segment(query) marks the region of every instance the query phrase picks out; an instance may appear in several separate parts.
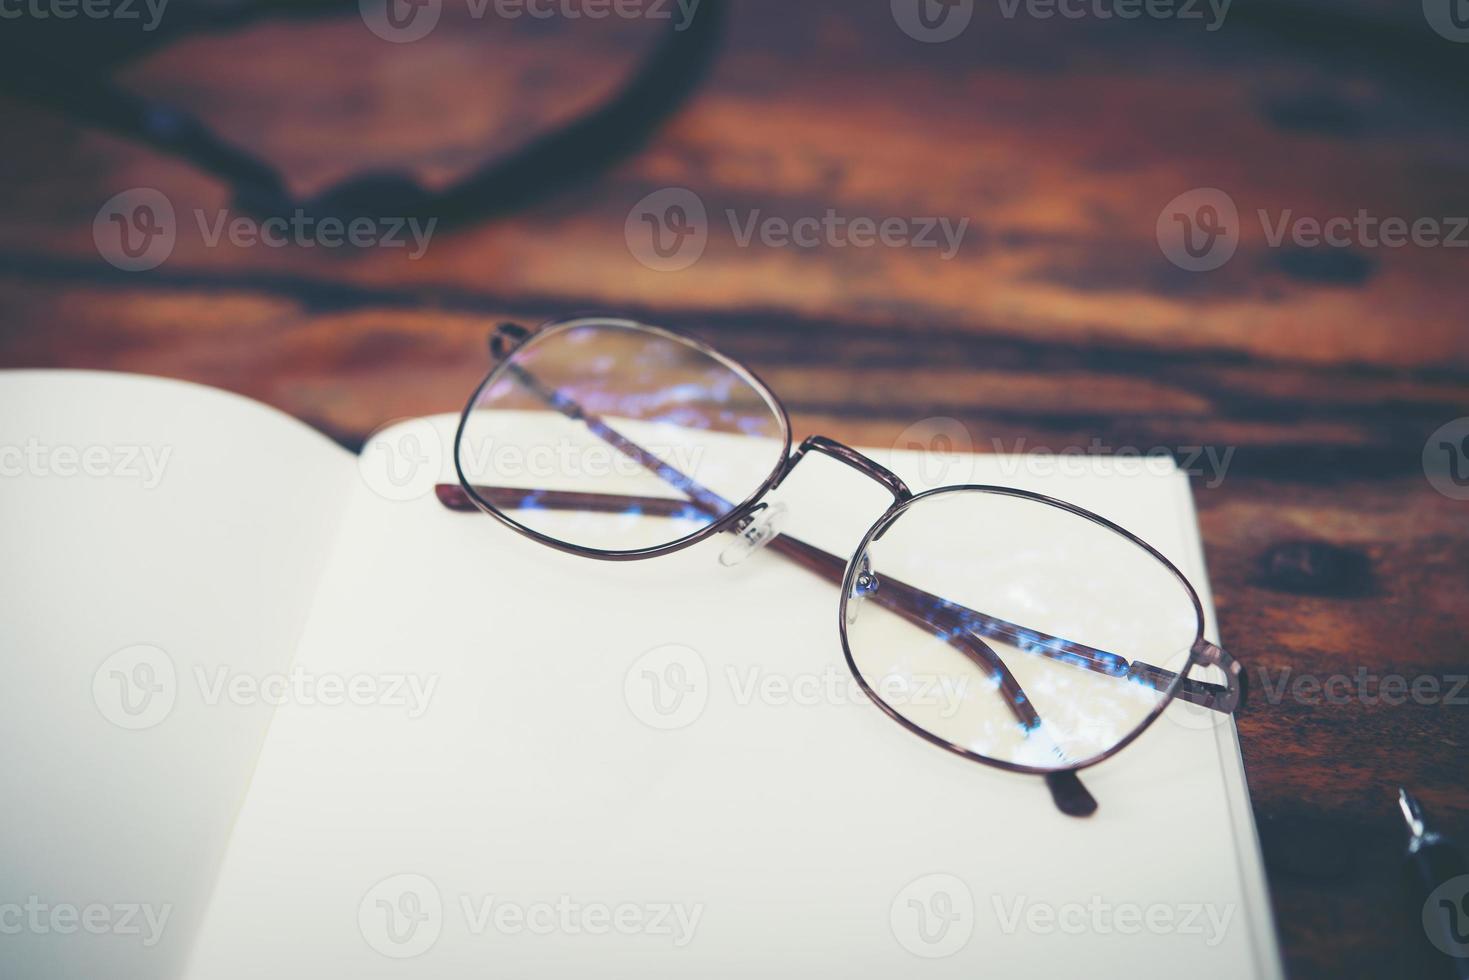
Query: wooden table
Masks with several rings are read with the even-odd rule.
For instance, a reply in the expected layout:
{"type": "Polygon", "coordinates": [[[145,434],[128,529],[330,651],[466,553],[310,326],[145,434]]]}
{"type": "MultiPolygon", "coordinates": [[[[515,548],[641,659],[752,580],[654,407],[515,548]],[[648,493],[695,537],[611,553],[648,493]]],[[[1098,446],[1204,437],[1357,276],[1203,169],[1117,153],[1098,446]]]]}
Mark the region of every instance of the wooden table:
{"type": "MultiPolygon", "coordinates": [[[[1393,801],[1399,783],[1415,789],[1444,826],[1469,839],[1469,694],[1451,680],[1469,674],[1469,504],[1438,493],[1423,472],[1424,443],[1439,426],[1469,414],[1466,251],[1443,247],[1275,248],[1265,234],[1282,215],[1441,218],[1469,214],[1463,86],[1469,50],[1430,31],[1416,3],[1237,4],[1219,31],[1197,22],[1046,19],[981,11],[960,39],[929,45],[904,34],[883,2],[739,0],[710,81],[634,161],[529,211],[436,237],[417,262],[398,250],[209,246],[191,216],[228,207],[227,190],[182,164],[16,101],[4,101],[7,149],[0,191],[0,364],[120,369],[196,379],[271,403],[352,444],[388,419],[455,410],[483,368],[487,327],[592,309],[696,331],[756,367],[790,403],[796,428],[878,447],[960,420],[977,450],[1209,447],[1227,467],[1202,463],[1195,487],[1224,641],[1247,663],[1255,697],[1238,720],[1288,969],[1295,978],[1420,976],[1408,951],[1420,943],[1399,901],[1396,856],[1405,838],[1393,801]],[[823,217],[830,208],[842,217],[970,219],[957,255],[924,248],[742,245],[724,216],[823,217]],[[111,195],[140,185],[164,191],[180,216],[174,253],[150,273],[121,272],[98,258],[92,218],[111,195]],[[1241,212],[1239,252],[1215,272],[1184,272],[1162,254],[1155,231],[1166,204],[1192,188],[1223,189],[1241,212]],[[683,271],[655,271],[634,258],[624,227],[639,200],[669,186],[693,190],[711,215],[704,255],[683,271]],[[1439,695],[1392,706],[1353,691],[1329,704],[1296,681],[1363,674],[1440,679],[1439,695]]],[[[132,87],[185,105],[283,165],[302,194],[366,167],[406,166],[441,182],[606,95],[657,33],[646,21],[470,20],[449,8],[439,29],[416,44],[384,44],[354,16],[262,26],[173,45],[122,73],[132,87]]]]}

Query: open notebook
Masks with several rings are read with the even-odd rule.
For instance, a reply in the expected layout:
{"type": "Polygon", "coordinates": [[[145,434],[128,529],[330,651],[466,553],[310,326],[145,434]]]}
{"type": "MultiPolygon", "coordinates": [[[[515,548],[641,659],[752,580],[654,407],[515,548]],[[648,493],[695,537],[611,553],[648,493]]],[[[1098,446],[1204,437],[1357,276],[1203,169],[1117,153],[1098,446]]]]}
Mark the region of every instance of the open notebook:
{"type": "MultiPolygon", "coordinates": [[[[724,567],[724,536],[660,560],[610,565],[558,554],[481,517],[444,510],[431,487],[451,474],[452,417],[419,420],[382,434],[360,460],[288,416],[232,395],[184,383],[83,371],[0,374],[0,539],[6,543],[0,774],[12,803],[0,849],[0,972],[12,977],[233,978],[833,976],[1275,978],[1281,971],[1235,730],[1229,718],[1176,703],[1138,742],[1085,777],[1102,810],[1086,821],[1058,814],[1042,780],[990,770],[926,745],[847,692],[832,586],[769,554],[724,567]],[[648,670],[681,678],[672,701],[639,685],[648,670]]],[[[1187,478],[1167,468],[1053,475],[1002,457],[964,457],[962,474],[901,453],[874,453],[918,489],[934,481],[1015,484],[1077,502],[1139,533],[1176,562],[1209,599],[1187,478]]],[[[845,556],[885,503],[843,467],[805,464],[780,491],[792,533],[845,556]]]]}

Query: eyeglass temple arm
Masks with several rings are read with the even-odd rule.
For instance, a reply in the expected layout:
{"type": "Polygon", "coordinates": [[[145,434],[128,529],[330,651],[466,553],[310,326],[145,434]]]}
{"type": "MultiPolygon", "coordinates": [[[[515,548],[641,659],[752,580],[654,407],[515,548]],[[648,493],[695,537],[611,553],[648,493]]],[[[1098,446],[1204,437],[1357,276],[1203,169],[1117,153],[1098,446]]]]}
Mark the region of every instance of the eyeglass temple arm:
{"type": "MultiPolygon", "coordinates": [[[[925,631],[938,633],[968,659],[999,683],[1000,694],[1021,725],[1030,730],[1040,724],[1041,718],[1001,658],[979,637],[936,622],[915,603],[903,601],[901,589],[874,597],[877,601],[925,631]]],[[[475,492],[488,503],[507,510],[531,508],[564,509],[598,513],[624,513],[631,507],[648,516],[675,517],[687,514],[690,504],[680,499],[475,486],[475,492]]],[[[777,535],[766,546],[840,587],[846,566],[838,557],[786,535],[777,535]]],[[[436,490],[439,501],[453,511],[478,512],[475,503],[460,485],[438,484],[436,490]]]]}
{"type": "Polygon", "coordinates": [[[532,374],[516,364],[508,364],[505,370],[516,378],[521,384],[551,407],[570,420],[583,423],[598,437],[634,460],[664,481],[686,495],[699,509],[716,518],[730,511],[734,506],[620,433],[599,416],[584,409],[581,405],[558,390],[547,388],[532,374]]]}
{"type": "MultiPolygon", "coordinates": [[[[684,493],[696,508],[715,521],[729,513],[734,506],[623,435],[599,417],[559,390],[546,387],[532,374],[519,365],[508,363],[506,368],[525,388],[570,420],[582,422],[598,437],[638,462],[665,482],[684,493]]],[[[957,633],[946,637],[953,646],[998,682],[998,691],[1021,725],[1028,730],[1039,725],[1040,719],[1018,682],[998,655],[976,635],[957,633]]],[[[491,339],[491,348],[498,357],[504,358],[516,343],[525,339],[517,330],[503,326],[491,339]]],[[[904,617],[922,628],[933,629],[926,620],[909,613],[904,617]]],[[[610,507],[603,495],[593,495],[600,507],[610,507]]],[[[835,581],[840,584],[845,565],[839,565],[835,581]]],[[[689,503],[675,501],[682,511],[689,503]]],[[[550,506],[542,500],[540,506],[550,506]]]]}
{"type": "MultiPolygon", "coordinates": [[[[715,521],[732,510],[733,505],[623,435],[600,418],[560,391],[546,387],[530,372],[512,362],[506,368],[519,382],[543,401],[571,420],[583,423],[597,436],[638,462],[665,482],[684,493],[697,508],[715,521]]],[[[944,637],[952,646],[997,682],[1000,695],[1022,726],[1028,730],[1039,726],[1041,719],[1020,685],[998,654],[976,635],[948,629],[944,637]]],[[[766,547],[777,547],[782,553],[840,585],[846,567],[839,559],[813,548],[803,556],[804,544],[790,539],[783,545],[778,537],[766,547]],[[828,561],[835,563],[834,571],[826,565],[828,561]]],[[[913,609],[896,604],[893,610],[915,625],[933,631],[933,624],[913,609]]]]}
{"type": "MultiPolygon", "coordinates": [[[[886,578],[871,598],[917,625],[952,639],[975,634],[1008,643],[1025,652],[1166,691],[1178,674],[1139,661],[1130,662],[1118,655],[979,613],[901,582],[886,578]]],[[[689,504],[681,499],[475,486],[475,492],[490,505],[507,510],[536,508],[575,510],[600,513],[624,513],[632,506],[650,517],[677,517],[687,513],[689,504]]],[[[1232,713],[1243,698],[1241,665],[1219,647],[1201,640],[1199,661],[1222,668],[1229,682],[1225,686],[1184,678],[1177,696],[1189,702],[1224,713],[1232,713]]],[[[840,587],[845,574],[845,562],[837,556],[781,533],[766,546],[840,587]]],[[[999,674],[1004,696],[1023,724],[1031,726],[1039,720],[1025,695],[993,650],[984,644],[983,650],[962,651],[990,674],[999,674]]],[[[442,505],[459,512],[477,512],[477,506],[461,486],[440,483],[435,490],[442,505]]]]}

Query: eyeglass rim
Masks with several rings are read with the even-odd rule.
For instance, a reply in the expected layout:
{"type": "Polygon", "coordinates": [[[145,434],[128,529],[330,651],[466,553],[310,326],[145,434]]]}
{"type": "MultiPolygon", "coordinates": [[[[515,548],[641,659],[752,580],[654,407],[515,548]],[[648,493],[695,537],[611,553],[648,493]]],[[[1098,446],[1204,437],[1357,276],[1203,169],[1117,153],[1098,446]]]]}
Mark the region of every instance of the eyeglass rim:
{"type": "Polygon", "coordinates": [[[870,527],[853,553],[843,577],[837,613],[837,621],[845,660],[850,671],[865,695],[893,721],[928,742],[966,759],[1012,772],[1044,776],[1067,772],[1080,772],[1115,756],[1149,729],[1175,699],[1193,667],[1204,665],[1201,655],[1205,629],[1205,613],[1200,595],[1183,571],[1155,547],[1131,531],[1104,517],[1068,501],[1019,488],[980,484],[958,484],[931,489],[894,502],[870,527]],[[848,605],[864,553],[904,512],[920,502],[939,496],[962,492],[976,492],[1018,498],[1061,509],[1110,530],[1138,546],[1167,569],[1182,586],[1189,597],[1195,613],[1195,631],[1188,657],[1154,708],[1127,736],[1105,751],[1091,758],[1060,767],[1037,767],[987,756],[950,741],[910,720],[885,701],[869,683],[856,664],[848,632],[848,605]]]}
{"type": "MultiPolygon", "coordinates": [[[[926,741],[967,760],[1008,771],[1043,776],[1080,772],[1115,756],[1149,729],[1177,697],[1194,666],[1219,665],[1205,654],[1212,645],[1204,637],[1203,603],[1190,580],[1174,563],[1141,537],[1108,519],[1068,501],[1013,487],[977,484],[962,484],[940,487],[917,494],[894,489],[895,501],[869,528],[846,565],[838,606],[838,630],[848,667],[861,688],[881,710],[894,721],[926,741]],[[1119,534],[1167,567],[1189,596],[1195,611],[1195,637],[1189,655],[1154,709],[1124,738],[1102,754],[1062,767],[1036,767],[985,756],[930,732],[901,715],[873,690],[855,664],[846,625],[847,604],[862,553],[904,511],[929,497],[968,490],[1027,499],[1067,511],[1119,534]]],[[[589,314],[566,320],[550,321],[531,331],[518,330],[508,348],[495,348],[499,361],[475,388],[460,419],[454,445],[455,468],[460,484],[476,507],[512,529],[557,551],[609,561],[639,560],[673,553],[698,543],[745,519],[760,506],[760,500],[790,473],[806,449],[792,455],[792,428],[783,402],[753,370],[692,336],[621,317],[589,314]],[[485,389],[526,345],[560,331],[585,325],[601,325],[657,335],[704,353],[741,377],[761,394],[780,421],[784,445],[772,473],[753,494],[717,521],[681,539],[660,546],[632,551],[607,551],[571,544],[527,528],[480,497],[460,466],[460,448],[469,416],[485,389]]],[[[806,443],[830,442],[820,437],[811,437],[806,443]]]]}
{"type": "Polygon", "coordinates": [[[664,556],[686,549],[728,529],[751,514],[763,499],[781,480],[790,468],[793,437],[789,416],[784,404],[768,385],[750,368],[702,341],[686,334],[622,317],[585,314],[573,318],[547,321],[526,334],[513,348],[507,350],[474,389],[461,415],[456,431],[453,450],[455,472],[461,486],[479,509],[508,527],[542,544],[567,554],[607,561],[634,561],[664,556]],[[780,423],[782,444],[779,456],[771,472],[748,497],[719,519],[675,541],[647,548],[628,550],[599,549],[568,542],[540,532],[512,518],[481,497],[463,471],[460,451],[470,416],[484,391],[511,363],[516,356],[535,343],[565,331],[588,326],[607,327],[654,335],[696,350],[733,372],[760,394],[780,423]]]}

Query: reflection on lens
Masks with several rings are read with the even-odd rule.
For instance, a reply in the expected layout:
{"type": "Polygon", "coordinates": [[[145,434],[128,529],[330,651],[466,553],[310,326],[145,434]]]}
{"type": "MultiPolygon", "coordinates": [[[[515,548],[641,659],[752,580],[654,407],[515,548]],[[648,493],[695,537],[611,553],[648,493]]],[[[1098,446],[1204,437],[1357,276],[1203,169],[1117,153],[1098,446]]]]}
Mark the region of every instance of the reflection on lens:
{"type": "Polygon", "coordinates": [[[1093,761],[1116,747],[1150,721],[1185,668],[1201,625],[1191,592],[1170,568],[1130,539],[1069,510],[1026,497],[973,489],[955,489],[917,498],[859,553],[844,606],[848,651],[855,669],[882,702],[918,728],[958,747],[1006,764],[1044,770],[1066,769],[1093,761]]]}
{"type": "Polygon", "coordinates": [[[700,532],[755,494],[778,468],[787,446],[787,424],[772,398],[744,370],[688,341],[653,329],[619,321],[579,321],[543,330],[516,350],[488,379],[465,417],[457,451],[459,467],[480,501],[531,531],[575,547],[610,553],[636,552],[673,544],[700,532]]]}

